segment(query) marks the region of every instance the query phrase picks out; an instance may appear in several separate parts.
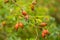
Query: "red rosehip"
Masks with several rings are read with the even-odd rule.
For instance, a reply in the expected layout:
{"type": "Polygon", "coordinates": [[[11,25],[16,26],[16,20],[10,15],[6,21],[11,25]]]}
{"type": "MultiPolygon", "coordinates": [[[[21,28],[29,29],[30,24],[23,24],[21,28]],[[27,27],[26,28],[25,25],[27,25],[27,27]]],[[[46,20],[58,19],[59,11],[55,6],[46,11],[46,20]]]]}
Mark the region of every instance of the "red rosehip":
{"type": "Polygon", "coordinates": [[[26,16],[27,14],[27,12],[23,10],[22,13],[22,15],[26,16]]]}
{"type": "Polygon", "coordinates": [[[47,25],[47,23],[44,22],[39,25],[42,27],[48,26],[47,25]]]}

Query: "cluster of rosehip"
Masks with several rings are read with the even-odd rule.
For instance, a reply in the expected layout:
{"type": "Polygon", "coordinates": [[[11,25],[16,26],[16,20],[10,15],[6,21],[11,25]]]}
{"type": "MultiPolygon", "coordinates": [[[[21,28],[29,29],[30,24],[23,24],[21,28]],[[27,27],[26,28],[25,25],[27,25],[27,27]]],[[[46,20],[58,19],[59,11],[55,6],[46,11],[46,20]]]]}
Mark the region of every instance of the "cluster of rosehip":
{"type": "Polygon", "coordinates": [[[43,30],[42,32],[42,36],[43,38],[50,34],[48,30],[43,30]]]}
{"type": "MultiPolygon", "coordinates": [[[[19,27],[22,28],[24,27],[24,25],[21,21],[20,23],[16,23],[15,25],[15,29],[18,30],[19,27]]],[[[28,20],[29,16],[25,10],[22,10],[22,15],[26,18],[24,19],[28,20]]],[[[43,30],[42,33],[42,37],[44,37],[49,34],[49,31],[47,30],[43,30]]],[[[36,4],[36,0],[34,0],[31,5],[31,10],[34,10],[34,8],[36,4]]],[[[48,26],[47,25],[47,23],[43,22],[39,25],[42,27],[48,26]]],[[[5,22],[1,23],[4,25],[7,23],[5,22]]],[[[5,0],[6,3],[8,0],[5,0]]]]}
{"type": "MultiPolygon", "coordinates": [[[[25,10],[22,10],[22,15],[26,18],[24,19],[28,20],[29,16],[25,10]]],[[[19,25],[22,29],[24,25],[24,24],[20,22],[21,23],[17,23],[15,26],[16,29],[18,29],[19,25]]],[[[34,7],[36,3],[36,0],[34,0],[31,5],[31,10],[34,10],[34,7]]]]}
{"type": "MultiPolygon", "coordinates": [[[[22,10],[22,15],[26,18],[24,19],[28,20],[29,16],[25,10],[22,10]]],[[[15,28],[18,29],[19,25],[22,29],[24,24],[20,22],[21,23],[16,23],[15,28]]],[[[36,4],[36,0],[34,0],[31,5],[31,10],[34,10],[34,5],[36,4]]],[[[4,22],[3,20],[2,25],[5,26],[6,24],[5,20],[4,22]]],[[[5,3],[9,2],[9,0],[4,0],[4,4],[5,3]]],[[[14,1],[16,0],[12,0],[14,1]]]]}
{"type": "MultiPolygon", "coordinates": [[[[45,28],[42,32],[42,36],[43,38],[48,35],[50,34],[48,30],[46,29],[45,28]]],[[[40,27],[44,27],[48,25],[47,24],[46,22],[42,22],[40,25],[40,27]]]]}
{"type": "MultiPolygon", "coordinates": [[[[15,28],[17,31],[20,26],[20,28],[24,28],[24,24],[21,22],[15,24],[15,28]]],[[[45,36],[50,34],[48,30],[47,31],[46,29],[42,31],[42,36],[44,39],[45,36]]],[[[48,25],[47,24],[46,22],[42,22],[40,25],[40,27],[44,27],[48,25]]],[[[6,24],[5,20],[4,22],[3,20],[2,25],[5,26],[6,24]]],[[[24,16],[26,16],[25,12],[26,14],[25,10],[24,12],[22,12],[24,16]]]]}

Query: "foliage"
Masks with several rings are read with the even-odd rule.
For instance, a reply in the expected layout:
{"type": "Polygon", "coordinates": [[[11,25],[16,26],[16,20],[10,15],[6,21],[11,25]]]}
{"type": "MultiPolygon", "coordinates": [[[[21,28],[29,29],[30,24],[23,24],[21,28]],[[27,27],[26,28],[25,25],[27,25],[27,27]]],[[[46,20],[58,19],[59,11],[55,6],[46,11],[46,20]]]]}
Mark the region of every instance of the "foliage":
{"type": "MultiPolygon", "coordinates": [[[[60,2],[59,0],[0,0],[0,40],[60,40],[60,25],[57,26],[58,23],[56,23],[55,18],[50,15],[60,13],[59,10],[60,12],[60,7],[59,9],[60,5],[59,6],[60,2]],[[42,31],[44,30],[48,30],[49,34],[48,34],[44,37],[42,37],[42,31]],[[22,14],[23,13],[25,14],[22,14]]],[[[59,17],[60,19],[60,16],[58,16],[59,17]]]]}

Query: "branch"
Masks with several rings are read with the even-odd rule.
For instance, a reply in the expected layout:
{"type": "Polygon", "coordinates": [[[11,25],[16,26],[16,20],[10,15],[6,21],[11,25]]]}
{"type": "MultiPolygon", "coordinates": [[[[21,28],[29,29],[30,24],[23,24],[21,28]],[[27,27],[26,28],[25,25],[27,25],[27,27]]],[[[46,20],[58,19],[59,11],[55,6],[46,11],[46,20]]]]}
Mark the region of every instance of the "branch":
{"type": "Polygon", "coordinates": [[[21,8],[22,11],[23,9],[13,0],[11,1],[17,6],[21,8]]]}

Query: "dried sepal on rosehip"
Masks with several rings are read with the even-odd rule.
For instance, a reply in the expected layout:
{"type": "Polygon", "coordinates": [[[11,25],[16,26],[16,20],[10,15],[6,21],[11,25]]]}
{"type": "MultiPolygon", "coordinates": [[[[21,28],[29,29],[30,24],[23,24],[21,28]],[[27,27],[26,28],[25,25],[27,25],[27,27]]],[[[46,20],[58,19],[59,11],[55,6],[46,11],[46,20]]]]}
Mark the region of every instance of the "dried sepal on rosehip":
{"type": "Polygon", "coordinates": [[[31,5],[31,9],[33,12],[34,9],[34,5],[32,3],[31,5]]]}

